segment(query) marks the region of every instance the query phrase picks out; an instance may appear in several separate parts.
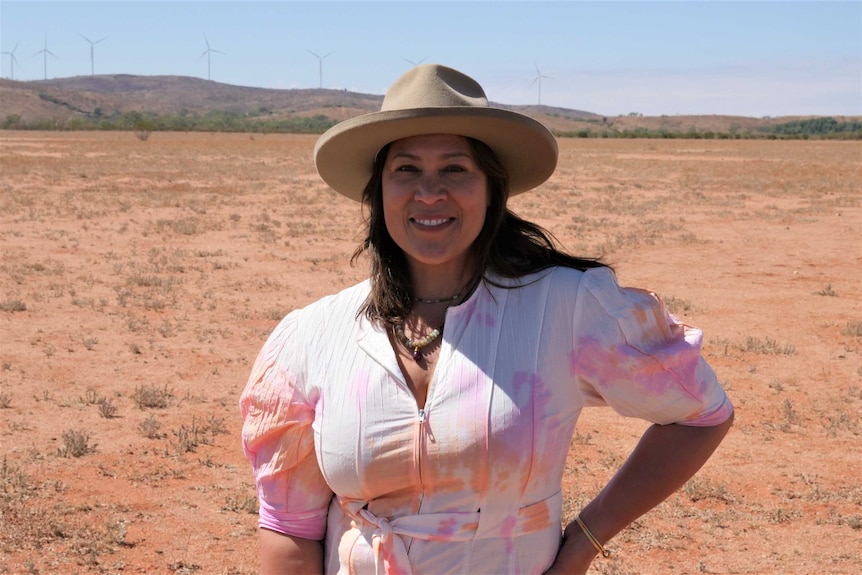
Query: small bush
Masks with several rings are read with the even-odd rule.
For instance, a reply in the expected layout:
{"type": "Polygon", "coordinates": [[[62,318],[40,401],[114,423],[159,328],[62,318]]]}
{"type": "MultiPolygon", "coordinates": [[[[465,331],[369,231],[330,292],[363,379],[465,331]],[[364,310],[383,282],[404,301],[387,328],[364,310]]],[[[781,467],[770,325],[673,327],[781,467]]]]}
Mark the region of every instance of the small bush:
{"type": "Polygon", "coordinates": [[[15,299],[8,299],[0,303],[0,311],[9,313],[22,312],[27,310],[27,306],[23,301],[15,299]]]}
{"type": "Polygon", "coordinates": [[[96,444],[90,445],[89,443],[90,437],[88,433],[77,430],[65,430],[62,435],[64,446],[58,450],[61,457],[81,457],[89,453],[95,452],[96,444]]]}
{"type": "Polygon", "coordinates": [[[26,493],[34,488],[30,478],[16,465],[7,461],[7,456],[4,454],[0,468],[0,491],[4,494],[26,493]]]}
{"type": "Polygon", "coordinates": [[[784,432],[789,432],[793,426],[801,425],[802,420],[794,408],[791,399],[785,399],[783,406],[783,411],[784,421],[777,427],[784,432]]]}
{"type": "Polygon", "coordinates": [[[664,305],[670,313],[677,315],[686,313],[695,310],[693,305],[690,301],[680,298],[678,298],[671,296],[663,298],[664,305]]]}
{"type": "Polygon", "coordinates": [[[138,431],[145,437],[149,439],[158,439],[162,437],[161,430],[161,423],[152,415],[138,425],[138,431]]]}
{"type": "Polygon", "coordinates": [[[159,409],[163,409],[168,407],[170,399],[173,398],[173,393],[168,389],[167,385],[163,388],[142,385],[136,387],[133,394],[133,400],[136,406],[140,409],[152,408],[159,409]]]}
{"type": "Polygon", "coordinates": [[[84,346],[88,351],[92,351],[98,343],[98,338],[93,336],[87,337],[82,336],[81,341],[84,346]]]}
{"type": "Polygon", "coordinates": [[[99,414],[106,419],[110,419],[116,416],[117,410],[110,399],[102,397],[98,401],[98,406],[99,414]]]}
{"type": "Polygon", "coordinates": [[[243,512],[251,514],[257,514],[258,512],[257,498],[253,495],[235,494],[225,497],[224,503],[221,509],[225,511],[237,513],[243,512]]]}
{"type": "Polygon", "coordinates": [[[858,321],[852,322],[848,321],[845,327],[842,332],[843,335],[846,335],[858,337],[862,337],[862,321],[858,321]]]}
{"type": "Polygon", "coordinates": [[[742,351],[770,355],[796,355],[796,348],[790,344],[781,344],[774,340],[768,337],[762,340],[758,337],[748,336],[744,345],[739,347],[742,351]]]}
{"type": "Polygon", "coordinates": [[[176,441],[174,447],[177,454],[183,454],[187,452],[195,452],[198,446],[203,445],[213,445],[215,436],[228,433],[224,419],[210,415],[204,423],[193,417],[190,426],[182,425],[177,430],[173,431],[176,441]]]}
{"type": "Polygon", "coordinates": [[[729,491],[725,483],[716,484],[706,479],[698,477],[694,477],[685,484],[684,491],[692,502],[710,499],[720,501],[728,504],[732,503],[736,500],[729,491]]]}

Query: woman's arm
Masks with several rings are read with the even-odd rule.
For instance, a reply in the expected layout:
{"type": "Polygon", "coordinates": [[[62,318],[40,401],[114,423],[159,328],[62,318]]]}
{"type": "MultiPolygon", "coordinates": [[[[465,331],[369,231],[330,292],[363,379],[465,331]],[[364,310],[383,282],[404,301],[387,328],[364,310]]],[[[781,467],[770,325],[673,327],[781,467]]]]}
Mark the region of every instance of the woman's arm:
{"type": "MultiPolygon", "coordinates": [[[[651,426],[623,465],[593,501],[581,511],[580,517],[597,539],[604,543],[645,513],[663,501],[683,485],[701,468],[724,438],[733,421],[732,415],[724,423],[710,427],[698,427],[676,424],[651,426]]],[[[597,553],[575,521],[566,526],[564,540],[555,562],[546,575],[577,575],[585,573],[597,553]]]]}
{"type": "Polygon", "coordinates": [[[319,541],[291,536],[266,529],[260,529],[260,575],[319,575],[323,573],[323,544],[319,541]]]}

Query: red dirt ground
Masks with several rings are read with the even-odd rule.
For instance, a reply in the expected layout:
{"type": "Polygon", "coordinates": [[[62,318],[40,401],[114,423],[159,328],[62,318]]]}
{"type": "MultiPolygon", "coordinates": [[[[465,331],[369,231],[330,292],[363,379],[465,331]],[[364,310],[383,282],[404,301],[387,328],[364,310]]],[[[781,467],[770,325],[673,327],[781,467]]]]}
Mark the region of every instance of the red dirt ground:
{"type": "MultiPolygon", "coordinates": [[[[237,399],[265,336],[285,313],[365,277],[364,263],[348,266],[360,225],[359,207],[328,190],[316,176],[311,159],[314,137],[153,133],[145,142],[131,133],[0,132],[0,568],[0,573],[256,573],[256,515],[250,469],[240,451],[237,399]]],[[[615,558],[594,564],[595,574],[776,573],[862,573],[862,423],[862,144],[855,142],[562,140],[560,169],[541,189],[513,200],[515,211],[551,229],[570,252],[603,256],[614,265],[621,282],[660,292],[675,313],[705,330],[706,354],[737,406],[736,424],[714,458],[687,486],[611,542],[615,558]]],[[[644,425],[603,410],[587,410],[573,442],[565,492],[568,517],[599,489],[633,445],[644,425]]]]}

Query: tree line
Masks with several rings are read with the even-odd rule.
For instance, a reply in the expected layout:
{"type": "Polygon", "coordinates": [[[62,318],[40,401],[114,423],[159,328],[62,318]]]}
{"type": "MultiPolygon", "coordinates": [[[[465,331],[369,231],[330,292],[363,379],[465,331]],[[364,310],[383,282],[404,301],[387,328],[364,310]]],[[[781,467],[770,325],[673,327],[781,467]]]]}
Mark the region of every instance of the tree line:
{"type": "MultiPolygon", "coordinates": [[[[227,111],[212,111],[202,115],[186,112],[175,114],[156,114],[136,111],[104,116],[98,108],[91,113],[62,121],[50,119],[26,120],[15,114],[7,115],[0,123],[0,129],[23,130],[94,130],[135,131],[139,136],[160,131],[182,131],[321,134],[338,121],[321,114],[308,117],[271,118],[267,110],[247,114],[227,111]]],[[[636,138],[681,139],[829,139],[862,140],[862,121],[838,121],[832,117],[820,117],[758,127],[741,133],[735,126],[726,131],[689,129],[681,130],[637,128],[618,130],[603,126],[597,129],[587,128],[569,131],[555,130],[555,136],[574,138],[636,138]]]]}
{"type": "Polygon", "coordinates": [[[203,115],[187,113],[173,114],[155,114],[136,111],[105,117],[97,109],[93,114],[76,117],[63,121],[48,119],[24,121],[19,115],[7,115],[0,123],[0,129],[27,130],[65,130],[69,131],[82,130],[131,131],[142,133],[162,131],[242,132],[261,133],[303,133],[314,134],[321,133],[338,122],[320,114],[309,117],[294,117],[279,119],[264,119],[254,115],[223,111],[213,111],[203,115]]]}

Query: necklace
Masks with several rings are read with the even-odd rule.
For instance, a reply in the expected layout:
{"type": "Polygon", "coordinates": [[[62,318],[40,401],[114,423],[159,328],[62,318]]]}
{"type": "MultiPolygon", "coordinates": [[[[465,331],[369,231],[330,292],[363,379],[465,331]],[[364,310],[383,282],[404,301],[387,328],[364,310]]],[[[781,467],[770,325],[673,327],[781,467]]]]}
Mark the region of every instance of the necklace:
{"type": "Polygon", "coordinates": [[[436,299],[432,299],[414,298],[417,302],[425,304],[435,304],[454,301],[458,299],[462,296],[463,292],[464,291],[460,291],[452,296],[444,298],[436,299]]]}
{"type": "Polygon", "coordinates": [[[426,347],[437,339],[440,336],[443,325],[440,329],[435,329],[428,335],[415,341],[408,338],[404,331],[403,326],[397,325],[395,328],[395,332],[402,343],[405,347],[412,350],[412,356],[414,360],[418,362],[424,358],[421,348],[426,347]]]}
{"type": "Polygon", "coordinates": [[[450,302],[457,300],[468,291],[472,290],[478,282],[481,276],[477,276],[474,280],[472,280],[457,293],[449,297],[436,299],[427,299],[416,297],[415,301],[425,304],[434,304],[450,302]]]}

